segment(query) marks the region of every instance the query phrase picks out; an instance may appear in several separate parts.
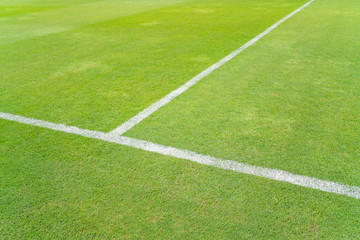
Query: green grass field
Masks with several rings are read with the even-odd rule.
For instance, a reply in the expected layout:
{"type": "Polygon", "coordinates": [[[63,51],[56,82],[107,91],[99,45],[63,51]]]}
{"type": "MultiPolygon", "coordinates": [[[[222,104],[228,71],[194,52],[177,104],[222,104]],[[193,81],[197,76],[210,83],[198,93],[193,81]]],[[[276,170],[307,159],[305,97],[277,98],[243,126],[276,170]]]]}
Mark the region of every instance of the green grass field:
{"type": "MultiPolygon", "coordinates": [[[[0,239],[347,239],[360,240],[360,199],[354,198],[204,165],[173,157],[67,133],[26,125],[0,118],[0,239]]],[[[306,0],[77,0],[0,0],[0,112],[97,131],[110,132],[253,38],[278,21],[305,4],[306,0]]],[[[360,2],[356,0],[315,0],[315,1],[185,92],[126,132],[123,136],[139,139],[215,157],[315,178],[360,188],[360,2]]]]}

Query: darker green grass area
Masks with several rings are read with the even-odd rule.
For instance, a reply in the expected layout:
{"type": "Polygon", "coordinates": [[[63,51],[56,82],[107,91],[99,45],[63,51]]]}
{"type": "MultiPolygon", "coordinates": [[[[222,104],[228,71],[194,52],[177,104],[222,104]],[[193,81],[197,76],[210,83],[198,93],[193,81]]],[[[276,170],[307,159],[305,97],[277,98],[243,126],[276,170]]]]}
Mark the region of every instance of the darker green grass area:
{"type": "Polygon", "coordinates": [[[192,239],[359,239],[360,213],[359,201],[355,199],[246,175],[236,173],[142,151],[72,135],[1,120],[0,125],[0,177],[0,239],[7,239],[192,239]]]}
{"type": "MultiPolygon", "coordinates": [[[[22,41],[1,47],[0,66],[2,82],[0,86],[1,111],[97,130],[111,130],[184,83],[203,70],[234,50],[295,9],[306,1],[300,0],[285,1],[281,0],[273,1],[270,5],[268,0],[248,1],[206,1],[188,1],[188,2],[132,15],[77,28],[73,30],[22,41]]],[[[133,8],[137,6],[135,2],[133,8]]]]}
{"type": "Polygon", "coordinates": [[[303,175],[360,186],[360,130],[360,72],[358,67],[360,59],[360,5],[357,1],[347,0],[345,1],[316,1],[297,15],[290,19],[263,39],[189,90],[130,131],[127,135],[178,148],[187,149],[204,154],[265,167],[280,169],[303,175]]]}

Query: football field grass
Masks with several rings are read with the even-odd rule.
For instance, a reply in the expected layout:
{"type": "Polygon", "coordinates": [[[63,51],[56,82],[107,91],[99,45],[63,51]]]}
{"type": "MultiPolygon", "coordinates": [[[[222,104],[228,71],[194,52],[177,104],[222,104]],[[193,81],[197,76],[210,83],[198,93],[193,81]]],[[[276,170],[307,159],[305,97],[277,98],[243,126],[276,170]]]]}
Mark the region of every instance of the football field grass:
{"type": "Polygon", "coordinates": [[[0,239],[360,239],[360,2],[356,0],[316,0],[308,4],[308,0],[103,0],[53,0],[0,0],[0,239]],[[170,99],[117,136],[116,129],[166,98],[170,99]],[[246,47],[201,77],[193,87],[185,88],[190,80],[242,46],[246,47]],[[177,89],[186,89],[171,99],[166,96],[177,89]],[[269,175],[259,172],[257,166],[269,175]]]}

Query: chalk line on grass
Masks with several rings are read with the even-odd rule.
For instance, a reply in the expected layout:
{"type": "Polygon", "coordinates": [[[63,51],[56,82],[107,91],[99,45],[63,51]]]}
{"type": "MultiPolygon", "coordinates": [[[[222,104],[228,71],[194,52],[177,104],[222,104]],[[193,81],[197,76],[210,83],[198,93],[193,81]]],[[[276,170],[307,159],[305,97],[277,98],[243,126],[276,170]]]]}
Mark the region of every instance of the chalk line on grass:
{"type": "Polygon", "coordinates": [[[246,174],[284,182],[304,187],[323,191],[325,192],[348,196],[353,198],[360,199],[360,187],[352,186],[305,176],[294,174],[281,170],[254,166],[229,160],[225,160],[189,151],[166,146],[150,142],[122,136],[114,134],[88,130],[49,122],[25,117],[6,113],[0,112],[0,118],[3,119],[25,124],[78,135],[89,138],[101,140],[151,152],[187,160],[201,164],[246,174]]]}
{"type": "Polygon", "coordinates": [[[230,60],[252,45],[260,39],[269,33],[278,26],[285,21],[309,5],[316,0],[311,0],[296,10],[291,13],[268,28],[263,32],[230,54],[225,57],[202,72],[180,87],[145,109],[115,129],[111,131],[111,133],[121,135],[132,128],[153,113],[162,107],[187,90],[194,85],[199,81],[230,60]]]}

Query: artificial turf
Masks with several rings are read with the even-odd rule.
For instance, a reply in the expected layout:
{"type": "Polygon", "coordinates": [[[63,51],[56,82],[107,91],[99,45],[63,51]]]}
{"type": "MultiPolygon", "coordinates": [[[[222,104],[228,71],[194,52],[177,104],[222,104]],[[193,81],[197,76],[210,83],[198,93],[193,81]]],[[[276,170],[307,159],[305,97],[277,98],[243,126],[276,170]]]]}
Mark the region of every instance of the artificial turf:
{"type": "MultiPolygon", "coordinates": [[[[0,239],[360,239],[360,201],[356,199],[206,166],[114,144],[6,121],[0,119],[0,239]]],[[[0,28],[4,33],[0,38],[0,111],[101,131],[109,131],[184,83],[306,2],[301,0],[279,0],[97,1],[0,0],[0,28]]],[[[354,0],[317,0],[308,7],[281,25],[267,36],[132,129],[124,135],[218,157],[268,167],[360,187],[359,171],[360,73],[358,66],[360,58],[360,4],[354,0]]]]}

